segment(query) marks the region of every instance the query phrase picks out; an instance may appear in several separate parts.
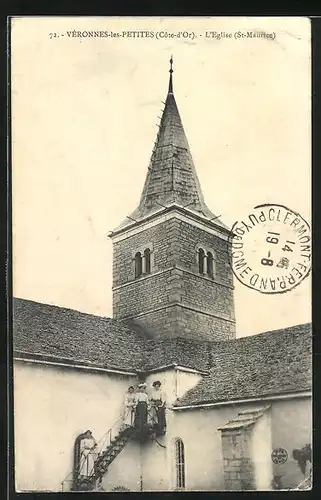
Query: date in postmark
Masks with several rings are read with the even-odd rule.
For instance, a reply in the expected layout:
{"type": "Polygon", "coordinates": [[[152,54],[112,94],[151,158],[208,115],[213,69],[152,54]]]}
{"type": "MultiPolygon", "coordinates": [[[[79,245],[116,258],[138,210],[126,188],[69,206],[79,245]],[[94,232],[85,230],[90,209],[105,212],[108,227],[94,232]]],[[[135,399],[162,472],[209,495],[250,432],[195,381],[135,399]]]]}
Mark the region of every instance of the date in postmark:
{"type": "Polygon", "coordinates": [[[257,205],[243,220],[234,223],[231,230],[229,240],[231,244],[230,261],[234,275],[242,284],[263,294],[278,294],[288,292],[300,284],[308,275],[311,269],[311,231],[309,225],[300,214],[282,205],[274,204],[257,205]]]}

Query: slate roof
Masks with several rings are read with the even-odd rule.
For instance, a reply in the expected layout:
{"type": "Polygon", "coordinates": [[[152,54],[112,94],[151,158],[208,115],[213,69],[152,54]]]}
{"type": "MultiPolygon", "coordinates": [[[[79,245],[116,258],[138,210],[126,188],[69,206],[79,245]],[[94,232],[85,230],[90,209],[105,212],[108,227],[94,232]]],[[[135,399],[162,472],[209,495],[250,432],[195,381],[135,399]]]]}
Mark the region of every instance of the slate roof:
{"type": "Polygon", "coordinates": [[[175,205],[182,207],[188,206],[188,210],[209,221],[215,218],[215,225],[225,229],[228,229],[206,206],[199,181],[189,147],[172,88],[172,81],[170,80],[169,89],[161,119],[158,132],[152,153],[146,179],[138,208],[117,228],[115,232],[133,224],[133,220],[138,222],[155,213],[162,211],[162,207],[168,207],[175,205]]]}
{"type": "Polygon", "coordinates": [[[194,388],[187,392],[183,398],[178,402],[177,406],[193,405],[236,400],[311,390],[312,380],[312,331],[311,324],[303,324],[279,330],[271,331],[252,336],[240,338],[233,341],[218,342],[212,344],[212,367],[206,377],[194,388]]]}
{"type": "Polygon", "coordinates": [[[129,326],[119,320],[86,314],[73,310],[23,299],[15,298],[13,302],[13,348],[15,356],[58,361],[132,372],[150,372],[162,367],[177,365],[207,373],[199,384],[187,393],[176,405],[181,406],[223,401],[230,401],[311,389],[312,371],[311,361],[312,341],[310,323],[229,341],[216,342],[185,340],[181,338],[165,339],[150,339],[145,331],[141,332],[138,326],[129,326]]]}
{"type": "Polygon", "coordinates": [[[69,309],[18,298],[13,298],[13,345],[14,353],[29,353],[37,356],[61,358],[75,362],[83,362],[96,366],[120,369],[129,371],[141,367],[143,346],[143,336],[136,331],[130,329],[118,320],[96,316],[69,309]]]}
{"type": "Polygon", "coordinates": [[[171,366],[175,364],[202,371],[207,370],[206,358],[208,351],[207,342],[179,339],[149,339],[148,332],[135,324],[127,324],[118,320],[82,313],[78,311],[18,298],[13,298],[13,347],[16,354],[24,354],[25,358],[29,352],[30,357],[55,358],[76,363],[86,363],[97,367],[114,368],[126,371],[134,370],[143,371],[155,370],[160,367],[171,366]]]}
{"type": "Polygon", "coordinates": [[[176,365],[197,370],[205,373],[209,368],[210,355],[209,354],[212,342],[189,340],[181,338],[161,339],[154,339],[146,341],[144,353],[144,370],[149,371],[164,366],[176,365]]]}
{"type": "Polygon", "coordinates": [[[226,431],[244,428],[251,426],[257,422],[270,407],[271,406],[266,407],[258,408],[257,409],[247,410],[240,412],[231,420],[222,426],[217,428],[219,430],[226,431]]]}

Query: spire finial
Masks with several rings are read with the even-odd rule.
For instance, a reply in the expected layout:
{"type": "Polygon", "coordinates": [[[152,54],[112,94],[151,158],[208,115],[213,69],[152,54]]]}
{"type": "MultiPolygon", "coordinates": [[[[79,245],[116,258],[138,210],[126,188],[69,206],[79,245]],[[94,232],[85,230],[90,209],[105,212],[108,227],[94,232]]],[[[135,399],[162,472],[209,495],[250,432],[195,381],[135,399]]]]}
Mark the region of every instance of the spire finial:
{"type": "Polygon", "coordinates": [[[173,88],[172,75],[173,71],[172,67],[173,63],[173,57],[171,54],[170,63],[170,67],[169,74],[170,72],[169,86],[168,93],[173,93],[173,88]]]}

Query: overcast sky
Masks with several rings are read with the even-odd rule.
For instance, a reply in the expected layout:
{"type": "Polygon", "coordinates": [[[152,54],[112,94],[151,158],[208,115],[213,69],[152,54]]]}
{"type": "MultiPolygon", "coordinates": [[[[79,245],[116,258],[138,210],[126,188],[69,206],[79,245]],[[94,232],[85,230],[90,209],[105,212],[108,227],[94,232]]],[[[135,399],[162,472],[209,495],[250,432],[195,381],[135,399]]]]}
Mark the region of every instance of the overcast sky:
{"type": "MultiPolygon", "coordinates": [[[[177,18],[173,19],[139,18],[22,18],[14,20],[12,38],[13,166],[13,263],[14,295],[95,314],[112,316],[112,245],[107,235],[137,206],[143,185],[168,85],[169,57],[174,56],[174,88],[176,99],[197,171],[208,207],[230,226],[259,204],[276,203],[288,206],[309,221],[311,216],[310,170],[311,158],[310,26],[308,19],[220,18],[177,18]],[[140,30],[177,32],[185,30],[198,36],[194,40],[143,38],[68,38],[67,31],[92,29],[114,31],[140,30]],[[275,32],[275,39],[206,39],[206,31],[233,33],[238,30],[275,32]],[[61,36],[50,39],[48,33],[57,33],[61,36]]],[[[235,279],[237,334],[241,336],[311,321],[310,277],[299,286],[284,295],[264,295],[246,288],[235,279]]]]}

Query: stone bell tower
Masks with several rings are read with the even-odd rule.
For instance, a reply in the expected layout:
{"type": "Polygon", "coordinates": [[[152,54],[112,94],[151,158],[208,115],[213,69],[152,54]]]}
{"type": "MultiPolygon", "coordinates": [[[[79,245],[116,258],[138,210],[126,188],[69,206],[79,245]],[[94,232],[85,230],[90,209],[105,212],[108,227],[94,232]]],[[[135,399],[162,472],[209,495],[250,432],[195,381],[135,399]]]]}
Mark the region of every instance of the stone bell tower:
{"type": "Polygon", "coordinates": [[[173,92],[173,70],[171,57],[169,85],[165,105],[140,201],[137,209],[125,219],[123,223],[110,234],[113,244],[113,318],[131,321],[141,325],[153,335],[159,337],[179,337],[206,340],[227,340],[235,337],[235,327],[233,285],[233,277],[228,258],[228,229],[208,208],[205,203],[173,92]]]}

